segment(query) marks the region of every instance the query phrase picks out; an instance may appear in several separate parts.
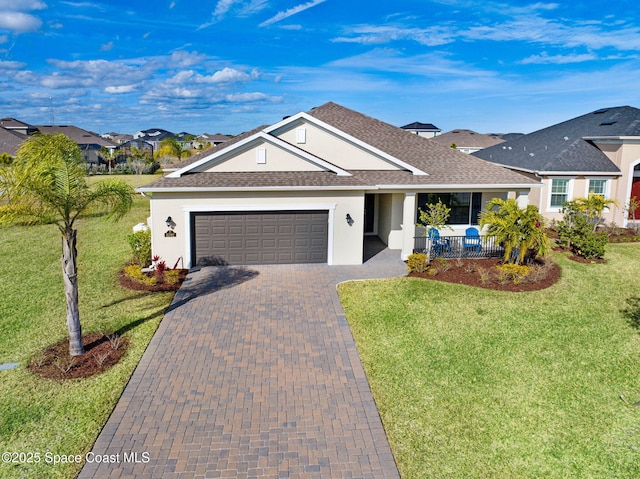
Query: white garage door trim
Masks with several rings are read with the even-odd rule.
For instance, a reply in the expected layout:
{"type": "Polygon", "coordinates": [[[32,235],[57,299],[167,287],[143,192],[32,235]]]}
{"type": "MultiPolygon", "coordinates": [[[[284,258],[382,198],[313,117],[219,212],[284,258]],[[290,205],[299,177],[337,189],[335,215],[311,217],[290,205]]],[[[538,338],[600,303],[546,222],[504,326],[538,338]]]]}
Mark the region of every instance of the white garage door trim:
{"type": "Polygon", "coordinates": [[[185,244],[185,258],[187,258],[187,268],[191,268],[192,249],[191,226],[191,213],[222,212],[248,212],[271,211],[300,211],[323,210],[328,211],[328,237],[327,264],[333,265],[334,237],[333,233],[334,227],[334,215],[337,204],[311,204],[258,204],[236,205],[191,205],[183,206],[184,216],[184,224],[186,233],[185,244]]]}

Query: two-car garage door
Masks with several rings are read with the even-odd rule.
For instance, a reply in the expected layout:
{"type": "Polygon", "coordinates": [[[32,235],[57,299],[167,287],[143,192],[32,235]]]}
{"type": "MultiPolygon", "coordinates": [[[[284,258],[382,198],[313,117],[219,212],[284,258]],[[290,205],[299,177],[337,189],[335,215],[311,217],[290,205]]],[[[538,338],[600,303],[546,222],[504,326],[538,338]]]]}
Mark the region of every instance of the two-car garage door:
{"type": "Polygon", "coordinates": [[[328,211],[261,211],[259,212],[219,212],[193,213],[191,218],[192,265],[230,264],[234,265],[251,264],[326,263],[328,242],[328,211]]]}

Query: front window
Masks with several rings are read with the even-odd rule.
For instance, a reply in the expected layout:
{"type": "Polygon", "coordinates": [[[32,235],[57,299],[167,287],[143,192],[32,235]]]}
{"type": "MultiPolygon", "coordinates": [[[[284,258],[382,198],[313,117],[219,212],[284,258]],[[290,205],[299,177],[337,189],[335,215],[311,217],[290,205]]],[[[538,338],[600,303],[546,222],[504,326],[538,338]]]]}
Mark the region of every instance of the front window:
{"type": "Polygon", "coordinates": [[[417,196],[417,207],[425,211],[427,204],[436,204],[439,200],[449,208],[451,209],[450,216],[447,224],[454,225],[463,225],[478,224],[478,217],[482,207],[482,193],[478,192],[465,192],[461,193],[419,193],[417,196]]]}
{"type": "Polygon", "coordinates": [[[588,194],[595,194],[603,196],[606,196],[606,188],[607,180],[599,179],[590,179],[589,182],[588,194]]]}
{"type": "Polygon", "coordinates": [[[568,201],[569,187],[569,179],[553,179],[551,186],[551,199],[550,206],[553,208],[561,208],[564,202],[568,201]]]}

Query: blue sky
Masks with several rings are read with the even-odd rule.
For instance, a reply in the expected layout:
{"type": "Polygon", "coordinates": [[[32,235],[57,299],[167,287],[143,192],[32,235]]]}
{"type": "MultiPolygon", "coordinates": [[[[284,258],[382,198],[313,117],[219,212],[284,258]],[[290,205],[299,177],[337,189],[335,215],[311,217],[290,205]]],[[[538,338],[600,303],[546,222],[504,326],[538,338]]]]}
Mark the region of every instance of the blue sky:
{"type": "Polygon", "coordinates": [[[481,132],[529,132],[604,107],[627,105],[640,107],[640,21],[636,1],[537,2],[449,0],[370,0],[365,3],[345,0],[164,0],[108,1],[0,0],[0,117],[13,117],[36,124],[70,124],[101,133],[112,131],[127,133],[154,127],[194,133],[238,133],[332,101],[399,126],[416,121],[433,123],[442,129],[468,128],[481,132]]]}

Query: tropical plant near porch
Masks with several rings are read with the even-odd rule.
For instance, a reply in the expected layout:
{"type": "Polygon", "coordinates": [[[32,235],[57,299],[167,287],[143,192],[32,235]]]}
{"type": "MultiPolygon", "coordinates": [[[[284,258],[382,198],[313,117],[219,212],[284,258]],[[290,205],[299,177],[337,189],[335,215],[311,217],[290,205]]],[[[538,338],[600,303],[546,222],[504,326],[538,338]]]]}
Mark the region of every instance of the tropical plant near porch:
{"type": "Polygon", "coordinates": [[[63,134],[50,135],[39,134],[31,137],[22,144],[12,165],[0,168],[0,225],[17,224],[53,223],[58,227],[62,238],[62,269],[67,309],[67,326],[69,333],[69,351],[71,356],[78,356],[84,353],[78,303],[77,256],[77,230],[74,224],[81,214],[93,208],[107,212],[107,218],[120,219],[133,205],[133,189],[120,179],[101,180],[90,189],[84,177],[85,167],[81,152],[77,144],[63,134]]]}
{"type": "Polygon", "coordinates": [[[524,262],[528,252],[532,250],[536,257],[548,255],[550,249],[549,242],[543,227],[543,218],[535,205],[529,205],[525,208],[520,208],[515,199],[507,199],[493,198],[487,205],[487,209],[480,214],[479,224],[481,228],[488,225],[487,236],[494,236],[497,243],[501,243],[505,247],[504,262],[519,264],[524,262]]]}

